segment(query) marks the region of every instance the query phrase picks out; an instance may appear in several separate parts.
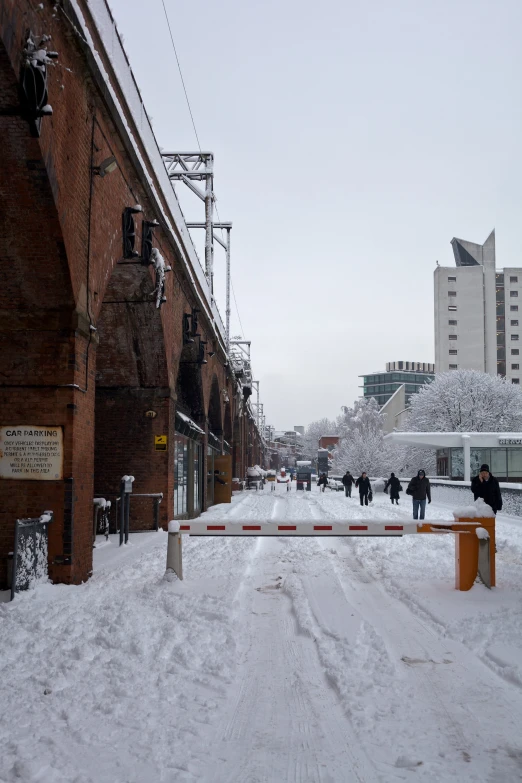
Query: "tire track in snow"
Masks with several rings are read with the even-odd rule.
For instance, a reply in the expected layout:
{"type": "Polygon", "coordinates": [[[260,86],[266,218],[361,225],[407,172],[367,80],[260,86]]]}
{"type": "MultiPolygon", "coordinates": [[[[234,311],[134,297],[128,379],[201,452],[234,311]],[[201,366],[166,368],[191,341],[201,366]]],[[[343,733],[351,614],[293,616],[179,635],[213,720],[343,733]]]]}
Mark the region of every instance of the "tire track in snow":
{"type": "Polygon", "coordinates": [[[263,538],[251,575],[252,587],[250,613],[243,618],[243,625],[250,640],[248,657],[238,668],[239,680],[221,731],[217,735],[209,756],[214,757],[213,776],[210,767],[199,776],[202,781],[224,780],[228,783],[242,783],[260,781],[295,783],[375,783],[377,778],[372,766],[360,748],[352,729],[341,709],[334,691],[327,685],[312,638],[299,632],[288,596],[279,587],[283,577],[294,569],[294,563],[286,558],[287,547],[305,542],[304,554],[315,541],[308,539],[263,538]]]}
{"type": "Polygon", "coordinates": [[[424,624],[400,601],[389,595],[379,581],[375,581],[353,557],[340,559],[327,552],[347,601],[373,628],[384,644],[404,692],[403,761],[414,765],[421,761],[416,771],[418,780],[461,780],[508,781],[522,779],[521,766],[517,756],[520,751],[516,731],[516,719],[512,721],[513,730],[509,736],[504,736],[506,708],[510,705],[514,715],[520,714],[520,700],[506,688],[500,687],[486,667],[461,645],[446,638],[440,638],[434,628],[424,624]],[[423,704],[422,710],[417,710],[415,704],[423,704]],[[513,759],[513,748],[518,749],[513,759]],[[504,728],[496,731],[495,726],[504,728]]]}

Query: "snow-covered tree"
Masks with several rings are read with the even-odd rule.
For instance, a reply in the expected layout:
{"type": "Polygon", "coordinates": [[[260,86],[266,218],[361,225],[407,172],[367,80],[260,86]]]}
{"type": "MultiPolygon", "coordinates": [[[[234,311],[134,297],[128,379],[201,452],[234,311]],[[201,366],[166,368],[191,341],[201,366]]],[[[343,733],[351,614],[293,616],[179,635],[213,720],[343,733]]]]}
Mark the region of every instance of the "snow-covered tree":
{"type": "Polygon", "coordinates": [[[319,440],[322,436],[337,435],[337,423],[327,418],[323,418],[309,424],[305,432],[304,438],[302,440],[302,445],[301,454],[303,459],[313,459],[317,458],[317,453],[319,446],[319,440]]]}
{"type": "Polygon", "coordinates": [[[499,376],[494,376],[474,370],[460,370],[437,374],[433,382],[425,385],[410,400],[410,410],[405,428],[410,431],[427,432],[439,431],[482,432],[520,431],[522,427],[522,388],[499,376]]]}
{"type": "Polygon", "coordinates": [[[364,398],[355,402],[352,408],[343,407],[343,412],[338,421],[338,429],[342,439],[334,454],[334,470],[340,473],[348,469],[355,474],[359,474],[364,471],[373,476],[385,475],[391,470],[397,470],[398,466],[394,464],[394,455],[393,450],[384,440],[384,415],[380,413],[379,406],[375,399],[364,398]]]}

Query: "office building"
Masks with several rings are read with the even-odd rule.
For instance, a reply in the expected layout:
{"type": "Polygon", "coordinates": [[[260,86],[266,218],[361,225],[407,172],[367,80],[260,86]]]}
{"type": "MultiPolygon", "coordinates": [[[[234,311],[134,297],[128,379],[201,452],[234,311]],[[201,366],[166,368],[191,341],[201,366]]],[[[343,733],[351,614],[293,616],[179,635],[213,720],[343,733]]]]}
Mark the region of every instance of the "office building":
{"type": "Polygon", "coordinates": [[[387,362],[386,372],[374,373],[361,376],[363,380],[363,397],[368,398],[375,398],[380,407],[386,404],[403,384],[405,387],[405,406],[407,405],[412,394],[416,393],[424,383],[434,380],[435,365],[431,363],[425,363],[405,361],[387,362]]]}
{"type": "Polygon", "coordinates": [[[496,270],[495,233],[493,230],[483,245],[455,238],[451,242],[454,254],[456,267],[437,266],[434,275],[435,323],[435,361],[438,371],[442,372],[459,368],[472,369],[505,376],[514,383],[520,383],[520,337],[522,330],[519,326],[522,313],[519,309],[522,304],[522,268],[508,267],[496,270]]]}

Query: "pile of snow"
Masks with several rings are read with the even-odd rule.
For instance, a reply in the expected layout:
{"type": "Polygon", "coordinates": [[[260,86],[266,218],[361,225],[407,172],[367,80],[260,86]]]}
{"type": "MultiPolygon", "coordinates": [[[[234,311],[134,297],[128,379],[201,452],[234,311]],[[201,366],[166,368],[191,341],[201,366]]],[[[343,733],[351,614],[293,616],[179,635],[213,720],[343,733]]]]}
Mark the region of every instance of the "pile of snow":
{"type": "Polygon", "coordinates": [[[464,518],[491,518],[495,516],[494,512],[490,506],[484,502],[483,498],[478,498],[474,503],[467,506],[456,509],[452,512],[455,519],[464,518]]]}
{"type": "Polygon", "coordinates": [[[489,539],[490,537],[489,533],[485,528],[479,527],[475,530],[477,537],[480,539],[489,539]]]}
{"type": "Polygon", "coordinates": [[[180,530],[180,525],[179,521],[175,520],[171,520],[168,524],[168,532],[171,533],[178,533],[180,530]]]}
{"type": "Polygon", "coordinates": [[[343,485],[342,482],[335,479],[328,479],[328,481],[327,485],[330,489],[335,491],[339,491],[343,489],[343,485]]]}
{"type": "Polygon", "coordinates": [[[384,487],[386,483],[386,479],[385,479],[381,477],[377,477],[379,478],[372,479],[371,482],[372,489],[374,493],[379,492],[384,492],[384,487]]]}
{"type": "Polygon", "coordinates": [[[263,478],[267,476],[267,471],[264,471],[259,465],[255,465],[255,466],[247,468],[247,476],[251,478],[263,478]]]}

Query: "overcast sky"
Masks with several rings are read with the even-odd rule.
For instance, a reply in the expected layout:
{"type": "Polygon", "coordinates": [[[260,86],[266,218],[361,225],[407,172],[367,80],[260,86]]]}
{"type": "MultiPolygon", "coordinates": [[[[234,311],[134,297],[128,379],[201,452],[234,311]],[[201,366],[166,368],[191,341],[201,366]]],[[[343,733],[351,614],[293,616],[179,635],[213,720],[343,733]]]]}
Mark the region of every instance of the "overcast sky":
{"type": "MultiPolygon", "coordinates": [[[[498,267],[522,264],[521,185],[522,105],[520,96],[522,7],[520,0],[322,0],[165,0],[202,148],[215,153],[215,187],[221,221],[232,220],[232,275],[242,328],[233,302],[232,332],[252,341],[252,361],[268,423],[281,430],[336,414],[359,395],[360,374],[384,369],[387,360],[433,361],[433,271],[436,263],[454,265],[450,240],[455,236],[482,243],[495,226],[498,267]]],[[[160,0],[109,0],[160,146],[173,150],[197,149],[160,0]]],[[[216,293],[224,317],[224,252],[215,247],[216,293]]],[[[187,220],[204,220],[200,202],[178,191],[187,220]]]]}

